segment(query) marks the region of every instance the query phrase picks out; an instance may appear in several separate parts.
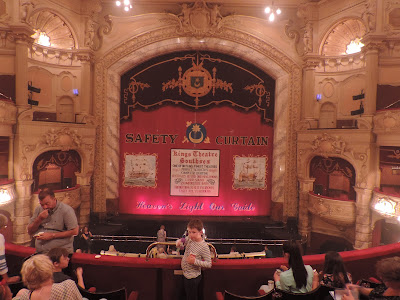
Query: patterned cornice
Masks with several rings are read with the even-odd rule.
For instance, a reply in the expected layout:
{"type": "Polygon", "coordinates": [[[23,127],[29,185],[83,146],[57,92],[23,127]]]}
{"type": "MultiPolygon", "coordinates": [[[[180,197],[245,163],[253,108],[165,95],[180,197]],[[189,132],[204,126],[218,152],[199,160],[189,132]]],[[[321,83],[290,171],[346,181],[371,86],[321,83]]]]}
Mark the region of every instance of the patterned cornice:
{"type": "MultiPolygon", "coordinates": [[[[297,216],[297,211],[296,156],[295,158],[297,138],[295,129],[300,119],[300,114],[302,71],[300,67],[283,52],[269,44],[264,40],[258,38],[237,29],[231,28],[221,28],[221,30],[213,34],[212,37],[233,42],[255,50],[281,67],[289,75],[288,80],[288,102],[285,104],[288,108],[288,117],[286,145],[286,158],[285,193],[285,214],[291,216],[297,216]]],[[[190,37],[191,35],[180,34],[178,26],[171,26],[162,28],[134,37],[118,46],[110,51],[102,57],[97,57],[95,65],[95,113],[99,126],[96,144],[96,165],[94,177],[95,181],[94,198],[103,203],[98,203],[97,209],[105,212],[106,187],[105,166],[106,159],[105,154],[107,103],[107,91],[108,69],[129,54],[149,45],[166,40],[185,36],[190,37]]]]}

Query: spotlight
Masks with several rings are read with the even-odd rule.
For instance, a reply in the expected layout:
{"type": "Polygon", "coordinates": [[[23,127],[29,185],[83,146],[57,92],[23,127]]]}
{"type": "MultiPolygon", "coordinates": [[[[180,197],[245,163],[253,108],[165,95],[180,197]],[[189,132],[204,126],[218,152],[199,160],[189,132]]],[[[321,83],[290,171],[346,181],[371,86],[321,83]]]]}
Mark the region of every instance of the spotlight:
{"type": "Polygon", "coordinates": [[[28,82],[28,90],[35,93],[40,93],[41,91],[41,89],[39,88],[35,88],[37,87],[32,86],[32,82],[28,82]]]}
{"type": "Polygon", "coordinates": [[[37,101],[32,99],[33,92],[34,93],[40,93],[41,91],[41,89],[33,86],[31,81],[29,81],[28,84],[28,92],[29,90],[28,99],[28,104],[36,106],[38,106],[39,102],[37,101]]]}

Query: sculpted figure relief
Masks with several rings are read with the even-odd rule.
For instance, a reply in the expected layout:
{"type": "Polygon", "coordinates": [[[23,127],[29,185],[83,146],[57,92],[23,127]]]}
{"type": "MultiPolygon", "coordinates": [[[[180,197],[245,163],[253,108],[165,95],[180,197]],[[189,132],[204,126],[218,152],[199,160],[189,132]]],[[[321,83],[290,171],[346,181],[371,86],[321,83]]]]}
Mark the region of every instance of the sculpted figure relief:
{"type": "Polygon", "coordinates": [[[206,34],[211,34],[215,33],[220,26],[223,18],[219,10],[220,6],[216,4],[210,7],[203,1],[197,1],[192,5],[184,3],[181,6],[182,9],[180,14],[177,15],[179,22],[180,27],[179,32],[182,33],[191,33],[198,38],[202,38],[206,34]]]}

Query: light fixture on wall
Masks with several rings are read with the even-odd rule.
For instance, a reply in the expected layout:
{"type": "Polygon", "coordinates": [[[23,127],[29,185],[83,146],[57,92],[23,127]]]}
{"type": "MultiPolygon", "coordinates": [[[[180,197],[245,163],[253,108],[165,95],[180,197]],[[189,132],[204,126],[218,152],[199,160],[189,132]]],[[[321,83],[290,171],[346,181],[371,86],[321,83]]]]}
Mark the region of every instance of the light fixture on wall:
{"type": "Polygon", "coordinates": [[[400,221],[400,217],[399,204],[398,202],[388,198],[384,197],[379,197],[379,196],[372,200],[372,207],[376,212],[385,217],[390,219],[395,218],[399,223],[400,221]]]}
{"type": "Polygon", "coordinates": [[[128,12],[131,8],[132,10],[132,4],[131,6],[130,0],[118,0],[114,3],[119,7],[122,6],[124,7],[124,11],[128,12]]]}
{"type": "Polygon", "coordinates": [[[280,15],[282,11],[281,10],[279,7],[274,6],[274,2],[272,2],[271,6],[267,6],[264,11],[268,16],[268,20],[271,22],[273,22],[275,19],[276,15],[280,15]]]}
{"type": "Polygon", "coordinates": [[[50,47],[51,45],[50,41],[50,37],[45,33],[47,32],[42,31],[39,29],[33,31],[35,31],[35,32],[31,37],[35,39],[35,43],[36,43],[43,46],[50,47]]]}
{"type": "Polygon", "coordinates": [[[359,38],[357,38],[353,40],[347,45],[346,54],[352,54],[357,53],[361,51],[361,49],[364,45],[359,38]]]}
{"type": "Polygon", "coordinates": [[[10,201],[11,203],[12,198],[8,190],[4,189],[0,189],[0,205],[4,205],[9,203],[10,201]]]}

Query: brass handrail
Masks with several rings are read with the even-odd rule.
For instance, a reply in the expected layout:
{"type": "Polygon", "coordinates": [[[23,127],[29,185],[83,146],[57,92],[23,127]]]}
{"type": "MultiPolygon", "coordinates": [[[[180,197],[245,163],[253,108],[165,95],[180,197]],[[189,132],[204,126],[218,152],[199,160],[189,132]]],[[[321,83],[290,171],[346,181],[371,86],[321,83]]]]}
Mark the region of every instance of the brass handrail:
{"type": "MultiPolygon", "coordinates": [[[[175,246],[176,244],[176,242],[153,242],[147,247],[146,252],[146,261],[148,261],[150,257],[150,251],[154,246],[161,245],[170,245],[175,246]]],[[[207,243],[207,244],[210,248],[214,255],[214,256],[213,260],[216,261],[217,257],[217,252],[215,247],[211,243],[207,243]]]]}

